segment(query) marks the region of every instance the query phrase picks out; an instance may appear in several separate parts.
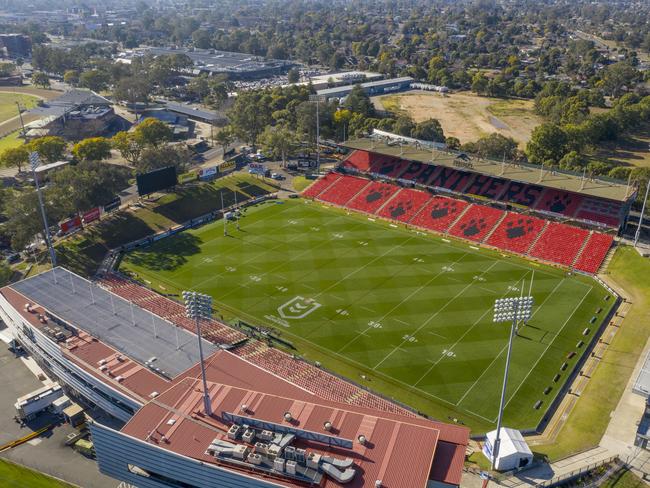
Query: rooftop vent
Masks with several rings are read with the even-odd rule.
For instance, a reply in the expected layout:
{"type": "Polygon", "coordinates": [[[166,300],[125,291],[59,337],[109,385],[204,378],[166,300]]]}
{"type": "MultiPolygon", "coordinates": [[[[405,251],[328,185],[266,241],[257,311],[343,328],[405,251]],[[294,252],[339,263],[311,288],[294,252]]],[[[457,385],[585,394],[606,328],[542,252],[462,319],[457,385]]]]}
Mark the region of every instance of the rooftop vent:
{"type": "Polygon", "coordinates": [[[323,425],[324,430],[327,431],[331,431],[332,427],[332,423],[329,421],[325,421],[323,425]]]}
{"type": "Polygon", "coordinates": [[[284,413],[284,420],[288,422],[291,422],[293,419],[292,414],[288,411],[284,413]]]}
{"type": "Polygon", "coordinates": [[[361,445],[365,445],[367,441],[366,437],[363,435],[359,435],[358,437],[358,441],[361,445]]]}
{"type": "Polygon", "coordinates": [[[248,406],[246,404],[242,404],[240,407],[240,411],[246,413],[248,410],[248,406]]]}

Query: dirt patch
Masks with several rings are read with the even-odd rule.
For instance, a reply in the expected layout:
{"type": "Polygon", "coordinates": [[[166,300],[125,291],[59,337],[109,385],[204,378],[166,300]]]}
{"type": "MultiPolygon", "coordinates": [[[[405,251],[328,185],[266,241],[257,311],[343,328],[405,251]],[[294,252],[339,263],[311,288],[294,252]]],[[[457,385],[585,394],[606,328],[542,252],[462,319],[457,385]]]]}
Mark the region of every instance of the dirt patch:
{"type": "Polygon", "coordinates": [[[409,114],[416,122],[432,118],[439,119],[446,136],[457,137],[462,143],[474,141],[483,136],[496,132],[515,139],[523,147],[529,139],[533,128],[543,121],[533,112],[533,102],[528,100],[506,100],[482,97],[469,92],[454,93],[446,96],[430,92],[415,91],[402,94],[377,97],[372,100],[379,109],[409,114]]]}

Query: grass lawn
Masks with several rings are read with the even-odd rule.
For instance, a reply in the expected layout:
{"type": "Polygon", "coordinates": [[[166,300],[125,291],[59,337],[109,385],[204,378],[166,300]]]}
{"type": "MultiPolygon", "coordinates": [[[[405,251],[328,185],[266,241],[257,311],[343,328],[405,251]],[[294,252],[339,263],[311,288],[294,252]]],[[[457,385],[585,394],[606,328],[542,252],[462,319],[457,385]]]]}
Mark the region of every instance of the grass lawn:
{"type": "Polygon", "coordinates": [[[312,181],[314,180],[310,180],[303,176],[300,175],[298,176],[293,177],[292,181],[293,187],[297,192],[301,192],[314,182],[312,181]]]}
{"type": "Polygon", "coordinates": [[[73,485],[68,484],[55,479],[43,474],[7,461],[0,459],[0,485],[4,487],[28,488],[72,488],[73,485]]]}
{"type": "Polygon", "coordinates": [[[602,488],[638,488],[645,487],[646,483],[632,472],[625,468],[624,468],[619,471],[602,485],[602,488]]]}
{"type": "Polygon", "coordinates": [[[20,103],[21,108],[29,110],[35,107],[39,99],[34,96],[22,93],[12,93],[0,91],[0,122],[2,122],[13,117],[18,116],[18,110],[16,102],[20,103]]]}
{"type": "Polygon", "coordinates": [[[217,180],[211,183],[200,183],[180,187],[177,192],[165,194],[156,201],[134,210],[119,212],[90,227],[83,232],[57,244],[57,254],[60,264],[76,272],[86,276],[94,274],[108,250],[172,227],[209,212],[221,208],[221,190],[223,189],[223,200],[226,207],[233,204],[236,198],[240,202],[255,196],[273,191],[273,187],[261,180],[246,174],[235,174],[217,180]]]}
{"type": "Polygon", "coordinates": [[[603,358],[559,434],[556,442],[551,445],[535,445],[535,451],[547,454],[553,460],[596,446],[602,437],[610,420],[610,413],[615,409],[638,359],[649,336],[650,310],[650,283],[647,278],[650,274],[650,261],[640,256],[631,246],[618,247],[608,271],[614,281],[627,291],[633,304],[620,329],[607,349],[603,358]]]}
{"type": "Polygon", "coordinates": [[[1,138],[0,139],[0,154],[7,149],[17,147],[23,144],[25,142],[19,138],[19,131],[15,131],[1,138]]]}
{"type": "Polygon", "coordinates": [[[381,222],[369,222],[366,217],[300,200],[269,202],[246,210],[238,232],[231,223],[228,237],[224,237],[221,221],[157,242],[154,246],[133,252],[124,258],[122,268],[168,291],[194,289],[213,295],[219,309],[254,324],[264,324],[274,327],[306,357],[357,381],[365,374],[370,387],[440,419],[457,418],[479,433],[495,427],[509,326],[492,324],[492,305],[495,299],[528,291],[534,274],[532,293],[537,301],[534,315],[515,340],[506,410],[507,425],[519,428],[535,428],[585,347],[576,344],[591,337],[582,336],[589,323],[599,307],[606,310],[613,300],[605,301],[606,291],[589,277],[567,276],[564,271],[455,242],[381,222]],[[534,409],[535,402],[542,401],[542,409],[534,409]]]}

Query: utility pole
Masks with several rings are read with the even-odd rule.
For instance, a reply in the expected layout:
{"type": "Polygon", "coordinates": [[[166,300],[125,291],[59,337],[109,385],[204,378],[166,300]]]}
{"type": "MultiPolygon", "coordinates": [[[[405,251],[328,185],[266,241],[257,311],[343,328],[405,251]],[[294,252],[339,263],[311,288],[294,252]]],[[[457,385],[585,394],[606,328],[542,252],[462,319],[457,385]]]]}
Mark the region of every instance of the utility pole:
{"type": "Polygon", "coordinates": [[[21,125],[22,131],[22,137],[26,139],[26,134],[23,117],[22,116],[22,112],[20,104],[17,100],[16,103],[18,109],[18,113],[21,125]]]}
{"type": "Polygon", "coordinates": [[[44,227],[44,235],[49,252],[53,270],[56,266],[56,255],[53,247],[51,238],[43,200],[36,170],[40,163],[40,157],[38,152],[31,152],[29,155],[29,159],[38,197],[41,214],[44,227]]]}

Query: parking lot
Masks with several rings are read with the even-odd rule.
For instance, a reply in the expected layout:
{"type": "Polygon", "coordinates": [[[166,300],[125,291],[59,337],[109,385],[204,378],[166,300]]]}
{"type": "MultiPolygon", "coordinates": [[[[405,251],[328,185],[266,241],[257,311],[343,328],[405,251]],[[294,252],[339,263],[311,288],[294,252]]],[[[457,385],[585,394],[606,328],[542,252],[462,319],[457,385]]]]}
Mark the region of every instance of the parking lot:
{"type": "MultiPolygon", "coordinates": [[[[99,473],[96,462],[83,456],[64,444],[67,435],[76,430],[67,424],[60,423],[44,435],[1,453],[1,457],[86,488],[117,488],[120,482],[99,473]]],[[[15,357],[4,342],[0,341],[0,383],[4,387],[0,399],[0,444],[21,438],[42,427],[59,421],[53,415],[43,414],[22,426],[13,419],[16,414],[14,404],[17,398],[43,386],[20,358],[15,357]]]]}

